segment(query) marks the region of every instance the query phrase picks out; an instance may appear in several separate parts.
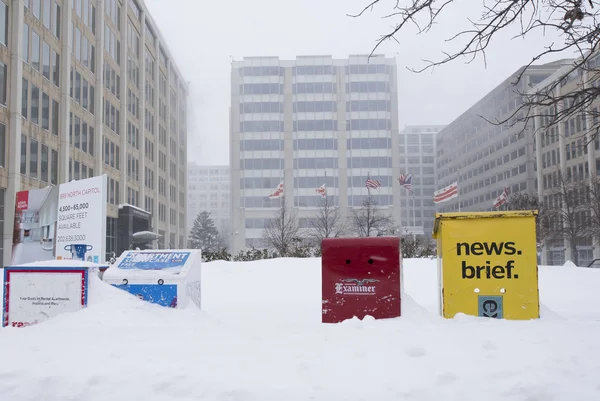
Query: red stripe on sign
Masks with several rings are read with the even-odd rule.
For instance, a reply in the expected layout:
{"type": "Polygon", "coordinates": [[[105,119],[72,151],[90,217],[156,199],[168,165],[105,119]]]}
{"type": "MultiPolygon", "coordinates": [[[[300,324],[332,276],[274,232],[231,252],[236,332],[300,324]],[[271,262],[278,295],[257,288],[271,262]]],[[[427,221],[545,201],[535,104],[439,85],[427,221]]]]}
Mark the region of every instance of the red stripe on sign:
{"type": "Polygon", "coordinates": [[[4,318],[4,322],[3,326],[8,326],[8,322],[9,302],[10,282],[10,275],[7,271],[5,285],[5,303],[4,318]]]}
{"type": "Polygon", "coordinates": [[[9,316],[9,305],[10,285],[10,281],[11,273],[62,273],[81,274],[81,303],[82,307],[85,306],[85,270],[76,270],[54,269],[28,269],[10,270],[10,268],[5,268],[6,272],[6,277],[4,299],[5,303],[4,316],[4,326],[8,326],[9,316]]]}

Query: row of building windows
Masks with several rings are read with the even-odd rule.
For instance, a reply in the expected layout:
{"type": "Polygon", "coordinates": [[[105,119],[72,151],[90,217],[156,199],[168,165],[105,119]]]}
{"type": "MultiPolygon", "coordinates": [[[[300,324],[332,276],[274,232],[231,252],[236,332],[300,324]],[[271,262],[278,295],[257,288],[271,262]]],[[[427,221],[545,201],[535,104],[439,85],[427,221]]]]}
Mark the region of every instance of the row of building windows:
{"type": "Polygon", "coordinates": [[[293,161],[293,165],[294,169],[333,169],[338,168],[338,157],[321,157],[319,158],[295,158],[293,161]]]}
{"type": "Polygon", "coordinates": [[[284,128],[284,123],[281,121],[245,121],[240,123],[240,133],[247,132],[283,132],[284,128]]]}
{"type": "Polygon", "coordinates": [[[338,127],[338,120],[300,120],[293,122],[293,131],[296,132],[319,131],[337,131],[338,127]]]}
{"type": "Polygon", "coordinates": [[[70,139],[70,144],[76,148],[81,150],[84,152],[94,156],[94,144],[95,137],[94,128],[91,124],[89,125],[79,117],[70,113],[69,129],[70,139]]]}
{"type": "Polygon", "coordinates": [[[399,153],[403,154],[405,153],[412,154],[427,153],[434,154],[435,152],[433,145],[400,145],[399,149],[399,153]]]}
{"type": "MultiPolygon", "coordinates": [[[[435,208],[435,204],[433,201],[433,197],[429,197],[422,199],[417,199],[419,198],[413,200],[412,196],[407,198],[406,196],[401,198],[400,203],[401,208],[404,212],[408,208],[413,209],[412,208],[414,202],[415,207],[430,207],[435,208]]],[[[410,214],[412,215],[412,209],[410,214]]]]}
{"type": "Polygon", "coordinates": [[[84,24],[91,32],[94,36],[96,32],[96,21],[95,23],[96,15],[96,11],[95,7],[92,3],[92,0],[75,0],[73,3],[74,13],[84,24]]]}
{"type": "Polygon", "coordinates": [[[93,74],[95,73],[95,63],[96,57],[94,44],[93,46],[82,31],[72,23],[73,34],[72,53],[79,62],[85,67],[93,74]]]}
{"type": "Polygon", "coordinates": [[[110,91],[117,99],[120,99],[120,81],[121,79],[119,75],[110,65],[106,60],[104,66],[104,85],[106,89],[110,91]]]}
{"type": "MultiPolygon", "coordinates": [[[[388,100],[356,100],[356,101],[346,101],[346,112],[371,112],[382,111],[391,112],[391,102],[388,100]]],[[[257,113],[284,113],[284,103],[280,102],[245,102],[240,104],[240,114],[257,113]]],[[[337,103],[334,101],[299,101],[293,103],[293,113],[304,112],[337,112],[337,103]]]]}
{"type": "Polygon", "coordinates": [[[120,136],[120,112],[119,108],[114,106],[108,99],[105,99],[104,105],[103,122],[107,128],[111,129],[115,133],[120,136]]]}
{"type": "Polygon", "coordinates": [[[53,33],[55,37],[60,38],[60,7],[57,3],[50,0],[25,0],[24,3],[25,8],[30,10],[31,13],[37,20],[42,21],[44,27],[53,33]]]}
{"type": "MultiPolygon", "coordinates": [[[[295,177],[293,182],[294,188],[302,188],[315,189],[324,184],[331,189],[339,187],[338,177],[326,175],[313,177],[295,177]]],[[[281,178],[275,177],[242,177],[240,180],[240,189],[263,189],[270,190],[276,188],[281,181],[281,178]]],[[[348,187],[359,188],[364,188],[368,176],[355,176],[346,178],[348,187]]],[[[370,178],[380,182],[382,187],[391,187],[395,184],[392,176],[370,176],[370,178]]],[[[427,179],[424,183],[428,183],[433,186],[434,181],[433,177],[427,179]]],[[[431,189],[431,195],[433,195],[433,189],[431,189]]],[[[425,189],[429,192],[429,187],[425,189]]]]}
{"type": "Polygon", "coordinates": [[[59,129],[59,104],[47,94],[34,85],[29,86],[29,82],[23,78],[22,83],[22,107],[21,109],[22,117],[30,120],[33,124],[41,126],[42,129],[49,131],[54,135],[58,137],[59,129]]]}
{"type": "Polygon", "coordinates": [[[338,140],[334,138],[324,138],[320,139],[293,139],[293,150],[336,150],[338,147],[338,140]]]}
{"type": "Polygon", "coordinates": [[[89,83],[80,73],[71,69],[71,80],[70,95],[72,99],[83,107],[83,109],[89,111],[93,116],[95,113],[95,90],[94,86],[89,83]]]}
{"type": "Polygon", "coordinates": [[[392,168],[392,157],[351,157],[347,159],[348,163],[348,168],[392,168]]]}
{"type": "MultiPolygon", "coordinates": [[[[320,158],[294,158],[293,165],[295,169],[325,169],[338,168],[338,157],[322,157],[320,158]]],[[[280,170],[284,168],[284,160],[277,158],[259,158],[257,159],[244,159],[240,161],[240,170],[280,170]]],[[[392,157],[351,157],[347,159],[348,168],[392,168],[392,157]]]]}
{"type": "Polygon", "coordinates": [[[117,145],[109,139],[103,136],[104,148],[104,154],[103,161],[106,165],[111,167],[117,170],[120,170],[120,149],[118,145],[117,145]]]}
{"type": "MultiPolygon", "coordinates": [[[[32,179],[36,179],[56,185],[58,178],[58,154],[57,150],[51,148],[47,145],[42,143],[35,139],[22,134],[20,152],[21,156],[20,171],[21,175],[29,175],[32,179]]],[[[5,125],[0,124],[0,140],[5,139],[1,142],[6,143],[5,125]]],[[[3,154],[2,159],[6,158],[3,154]]]]}
{"type": "MultiPolygon", "coordinates": [[[[420,156],[416,156],[400,157],[400,164],[405,164],[405,163],[409,165],[422,164],[434,164],[434,156],[420,156]]],[[[415,153],[410,153],[413,154],[415,153]]]]}
{"type": "Polygon", "coordinates": [[[240,85],[239,90],[240,95],[268,94],[284,94],[284,85],[276,83],[258,83],[256,84],[244,84],[240,85]]]}
{"type": "MultiPolygon", "coordinates": [[[[310,65],[302,66],[298,65],[293,67],[292,68],[292,75],[296,76],[309,75],[333,75],[337,73],[337,67],[332,65],[310,65]]],[[[246,76],[285,76],[285,68],[277,66],[256,66],[252,67],[248,66],[248,67],[239,68],[239,74],[241,77],[246,76]]],[[[344,69],[346,75],[353,74],[389,74],[391,67],[383,64],[361,64],[359,65],[353,65],[345,66],[344,69]]]]}
{"type": "MultiPolygon", "coordinates": [[[[309,82],[307,83],[297,83],[292,85],[292,94],[337,94],[337,84],[330,82],[309,82]]],[[[371,81],[369,82],[350,82],[345,84],[345,89],[346,93],[390,93],[390,83],[385,81],[371,81]]],[[[284,85],[275,83],[255,83],[253,84],[241,84],[238,92],[242,95],[263,94],[284,94],[284,85]]]]}
{"type": "Polygon", "coordinates": [[[94,172],[93,168],[89,167],[82,162],[77,160],[69,159],[69,180],[77,180],[89,178],[94,176],[94,172]]]}
{"type": "Polygon", "coordinates": [[[284,140],[278,139],[262,139],[258,140],[240,140],[240,151],[280,151],[284,149],[284,140]]]}
{"type": "Polygon", "coordinates": [[[411,145],[426,144],[433,144],[435,138],[434,134],[400,134],[398,138],[401,145],[407,144],[411,145]]]}

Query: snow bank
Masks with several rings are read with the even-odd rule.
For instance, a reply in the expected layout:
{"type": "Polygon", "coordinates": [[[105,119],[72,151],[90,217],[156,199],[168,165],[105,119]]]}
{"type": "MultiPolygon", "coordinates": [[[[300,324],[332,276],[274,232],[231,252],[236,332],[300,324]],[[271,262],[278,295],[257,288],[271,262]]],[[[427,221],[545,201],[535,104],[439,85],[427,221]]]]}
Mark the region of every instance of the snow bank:
{"type": "Polygon", "coordinates": [[[542,267],[539,272],[542,319],[531,321],[497,321],[460,315],[449,321],[437,316],[437,281],[435,260],[405,260],[403,317],[389,320],[351,320],[335,325],[320,324],[320,259],[276,259],[257,262],[215,262],[203,264],[203,308],[171,309],[148,303],[93,278],[90,283],[90,307],[80,312],[65,315],[25,329],[0,329],[0,400],[149,400],[316,401],[327,400],[472,400],[501,401],[564,400],[593,401],[600,399],[599,375],[600,335],[600,270],[565,267],[542,267]]]}

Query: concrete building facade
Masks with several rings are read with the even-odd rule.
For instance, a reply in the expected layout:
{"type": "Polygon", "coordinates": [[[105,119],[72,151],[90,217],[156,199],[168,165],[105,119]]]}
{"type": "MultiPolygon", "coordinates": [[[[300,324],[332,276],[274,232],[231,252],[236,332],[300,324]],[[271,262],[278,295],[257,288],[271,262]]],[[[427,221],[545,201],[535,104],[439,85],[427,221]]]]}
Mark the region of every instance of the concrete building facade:
{"type": "Polygon", "coordinates": [[[152,229],[162,235],[158,246],[185,247],[186,211],[187,87],[158,29],[141,0],[0,0],[0,156],[0,197],[2,201],[3,263],[10,263],[12,235],[16,192],[103,174],[108,174],[107,255],[115,249],[119,205],[128,204],[152,212],[152,229]]]}
{"type": "Polygon", "coordinates": [[[412,194],[404,188],[400,188],[401,219],[403,227],[408,233],[430,237],[433,229],[435,206],[433,202],[433,194],[436,189],[435,159],[436,151],[436,135],[446,126],[442,125],[417,125],[413,126],[407,126],[400,132],[399,141],[399,161],[401,174],[413,174],[412,183],[413,189],[412,194]]]}
{"type": "Polygon", "coordinates": [[[521,104],[521,93],[543,81],[564,65],[564,61],[529,67],[523,74],[518,84],[514,85],[523,68],[517,71],[469,109],[438,133],[436,141],[437,190],[458,181],[459,197],[438,204],[436,209],[440,212],[467,211],[486,211],[493,210],[493,201],[506,187],[510,193],[525,192],[534,196],[537,187],[536,180],[534,144],[534,135],[529,128],[519,135],[524,125],[514,124],[497,125],[487,122],[481,116],[490,121],[502,121],[510,117],[521,104]]]}
{"type": "Polygon", "coordinates": [[[198,214],[205,211],[210,212],[216,227],[225,240],[229,241],[231,237],[230,204],[230,171],[229,166],[200,166],[194,163],[188,163],[188,190],[187,219],[188,235],[198,214]]]}
{"type": "MultiPolygon", "coordinates": [[[[535,113],[535,126],[540,128],[535,131],[535,144],[538,187],[537,194],[542,203],[552,208],[559,208],[563,188],[571,189],[580,182],[594,183],[600,174],[600,139],[592,128],[598,126],[600,113],[600,99],[595,99],[586,110],[570,113],[569,118],[553,125],[550,119],[542,115],[552,115],[553,110],[538,109],[535,113]]],[[[541,263],[546,265],[562,265],[568,260],[577,260],[579,266],[586,266],[595,259],[600,259],[599,239],[585,234],[576,239],[576,258],[567,239],[544,240],[541,263]]],[[[600,87],[600,80],[587,71],[572,71],[565,80],[557,81],[571,71],[573,59],[570,63],[529,91],[533,94],[555,83],[554,96],[558,97],[566,95],[585,87],[600,87]]],[[[588,59],[588,69],[598,69],[600,65],[600,54],[588,59]]],[[[576,213],[575,220],[585,221],[589,216],[590,210],[581,210],[576,213]]],[[[559,106],[564,110],[571,106],[568,99],[559,106]]],[[[570,198],[569,202],[582,200],[583,197],[570,198]]],[[[572,208],[573,204],[566,207],[572,208]]]]}
{"type": "Polygon", "coordinates": [[[274,217],[281,200],[268,198],[283,181],[287,205],[296,209],[302,228],[315,212],[320,198],[314,190],[326,183],[328,198],[346,214],[353,208],[360,207],[368,192],[365,184],[368,176],[381,183],[381,187],[370,192],[384,212],[399,219],[399,203],[393,198],[400,193],[393,186],[399,172],[398,131],[397,74],[395,60],[379,56],[351,56],[347,59],[334,59],[329,56],[307,56],[288,61],[275,57],[246,58],[232,63],[230,125],[231,205],[233,253],[247,247],[267,247],[263,234],[266,221],[274,217]]]}

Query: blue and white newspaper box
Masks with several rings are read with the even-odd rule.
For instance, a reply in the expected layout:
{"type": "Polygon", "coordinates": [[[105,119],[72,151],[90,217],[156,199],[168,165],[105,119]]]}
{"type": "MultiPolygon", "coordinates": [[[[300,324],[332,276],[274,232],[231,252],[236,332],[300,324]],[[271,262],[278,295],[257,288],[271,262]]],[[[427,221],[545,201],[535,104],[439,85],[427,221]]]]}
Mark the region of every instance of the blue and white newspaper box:
{"type": "Polygon", "coordinates": [[[190,300],[200,309],[201,303],[201,250],[130,250],[125,252],[104,272],[103,281],[118,288],[125,290],[141,299],[167,307],[178,308],[185,308],[190,300]]]}

